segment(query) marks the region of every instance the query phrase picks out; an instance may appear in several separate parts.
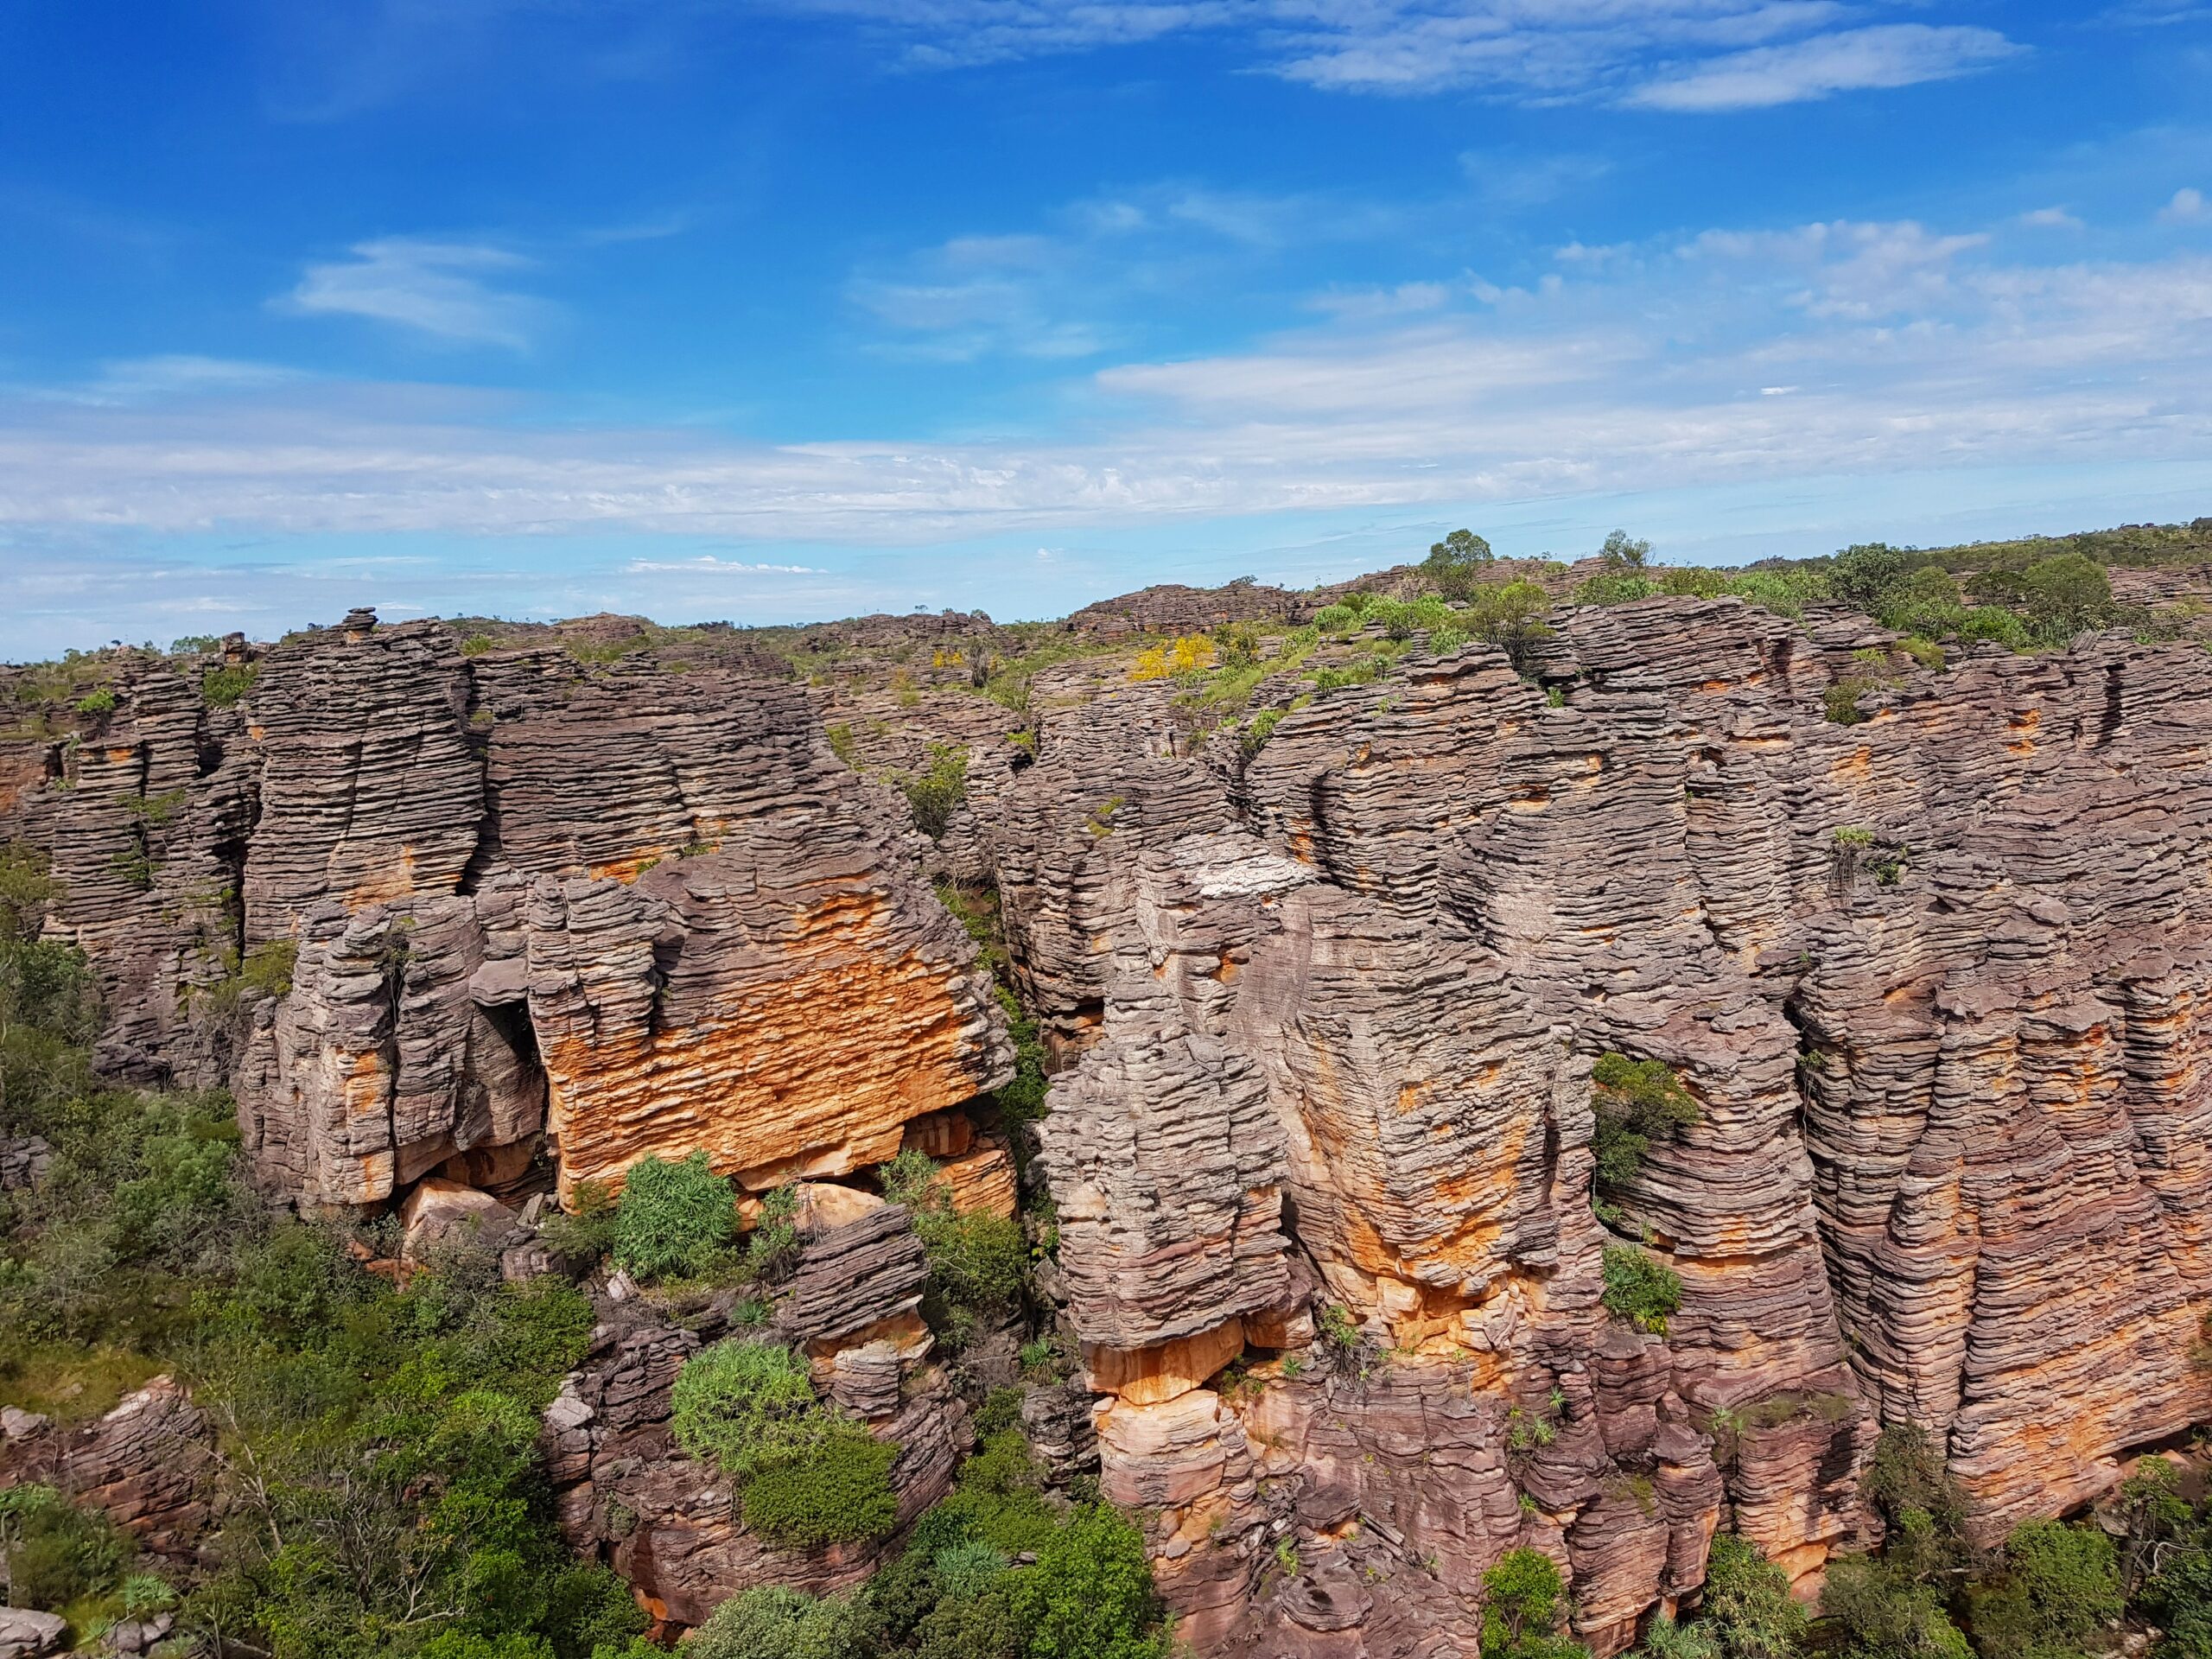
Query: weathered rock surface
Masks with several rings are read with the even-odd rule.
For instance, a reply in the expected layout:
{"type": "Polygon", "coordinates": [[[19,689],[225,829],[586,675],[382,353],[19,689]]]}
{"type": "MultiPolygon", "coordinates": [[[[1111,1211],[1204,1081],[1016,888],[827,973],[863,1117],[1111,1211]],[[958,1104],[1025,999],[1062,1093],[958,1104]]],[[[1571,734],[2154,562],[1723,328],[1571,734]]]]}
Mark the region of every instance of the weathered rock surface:
{"type": "Polygon", "coordinates": [[[51,1426],[45,1420],[11,1411],[0,1443],[0,1488],[33,1482],[54,1487],[82,1504],[102,1510],[143,1550],[183,1564],[192,1561],[213,1522],[219,1458],[214,1424],[171,1378],[157,1376],[96,1421],[70,1430],[51,1426]]]}
{"type": "Polygon", "coordinates": [[[24,1608],[0,1607],[0,1659],[41,1659],[41,1656],[58,1652],[63,1648],[67,1632],[67,1622],[58,1615],[24,1608]]]}
{"type": "MultiPolygon", "coordinates": [[[[1889,639],[1846,614],[1798,626],[1732,601],[1662,601],[1565,613],[1537,667],[1563,707],[1478,646],[1314,698],[1248,760],[1228,741],[1182,759],[1164,688],[1133,684],[1045,722],[1035,762],[995,802],[983,826],[1040,1012],[1071,1056],[1043,1133],[1063,1222],[1061,1264],[1094,1389],[1108,1489],[1159,1510],[1155,1566],[1199,1643],[1300,1652],[1313,1604],[1263,1592],[1269,1534],[1241,1492],[1257,1470],[1307,1490],[1339,1490],[1459,1586],[1516,1543],[1549,1549],[1571,1572],[1580,1632],[1603,1653],[1629,1646],[1648,1610],[1694,1587],[1721,1512],[1809,1585],[1829,1551],[1872,1536],[1857,1478],[1879,1421],[1920,1421],[1945,1446],[1986,1536],[2108,1486],[2118,1453],[2204,1419],[2212,1382],[2188,1357],[2207,1303],[2199,1145],[2212,1101],[2196,1010],[2209,981],[2212,672],[2201,651],[2098,638],[2055,657],[1975,652],[1941,677],[1895,664],[1852,727],[1827,720],[1821,694],[1889,639]],[[1601,1229],[1591,1213],[1590,1061],[1608,1050],[1665,1061],[1698,1103],[1699,1122],[1655,1146],[1619,1218],[1683,1278],[1685,1300],[1663,1340],[1630,1332],[1599,1306],[1601,1229]],[[1288,1231],[1386,1361],[1357,1388],[1333,1370],[1324,1435],[1299,1408],[1313,1382],[1270,1382],[1258,1406],[1197,1374],[1235,1349],[1168,1357],[1164,1340],[1268,1325],[1241,1273],[1288,1231]],[[1723,1470],[1705,1426],[1722,1407],[1747,1419],[1723,1470]],[[1194,1154],[1225,1122],[1246,1162],[1194,1154]],[[1411,1408],[1433,1387],[1464,1403],[1411,1408]]],[[[1410,1651],[1364,1614],[1365,1638],[1330,1652],[1410,1651]]],[[[1471,1640],[1471,1606],[1427,1624],[1471,1640]]]]}
{"type": "Polygon", "coordinates": [[[555,1140],[562,1182],[620,1179],[637,1158],[707,1150],[719,1169],[769,1184],[794,1173],[842,1173],[893,1155],[908,1119],[955,1106],[1005,1080],[1011,1051],[972,943],[930,893],[878,792],[834,760],[798,687],[713,658],[674,675],[643,652],[597,666],[542,645],[467,654],[439,623],[381,627],[366,613],[237,663],[257,676],[236,707],[208,708],[190,680],[155,659],[124,668],[103,741],[31,753],[0,826],[51,848],[66,895],[49,924],[86,947],[113,1010],[101,1053],[113,1071],[235,1087],[255,1166],[271,1186],[315,1202],[359,1205],[394,1197],[451,1160],[464,1172],[520,1167],[541,1131],[555,1140]],[[274,950],[294,951],[286,989],[276,973],[238,973],[274,950]]]}
{"type": "MultiPolygon", "coordinates": [[[[903,1147],[940,1159],[959,1207],[1008,1214],[1017,1200],[1010,1136],[960,1108],[1006,1079],[1012,1053],[975,944],[929,892],[927,874],[995,887],[1005,948],[1058,1072],[1035,1150],[1058,1211],[1058,1259],[1041,1277],[1082,1374],[1024,1402],[1039,1458],[1146,1512],[1156,1575],[1197,1651],[1364,1659],[1472,1652],[1482,1572],[1516,1546],[1551,1554],[1569,1574],[1578,1634],[1608,1656],[1699,1585],[1716,1526],[1751,1537],[1810,1592],[1832,1552],[1872,1541],[1859,1476],[1883,1424],[1919,1423],[1944,1451],[1984,1538],[2109,1488],[2127,1453],[2212,1419],[2212,1376],[2190,1359],[2212,1306],[2212,658],[2107,634],[2035,656],[1966,645],[1931,672],[1863,616],[1827,607],[1798,623],[1726,599],[1560,609],[1520,666],[1485,646],[1406,653],[1370,684],[1262,683],[1273,729],[1228,728],[1174,683],[1135,683],[1101,640],[1303,615],[1306,598],[1249,588],[1147,590],[1069,620],[1096,647],[1034,671],[1014,707],[974,695],[978,669],[1015,637],[978,617],[863,619],[813,642],[840,670],[809,690],[717,659],[673,676],[642,650],[595,667],[527,639],[469,656],[436,625],[353,626],[269,651],[238,709],[208,709],[168,669],[129,670],[104,745],[0,753],[4,827],[53,846],[70,894],[54,925],[85,943],[118,1009],[102,1052],[120,1071],[237,1083],[248,1143],[272,1185],[325,1203],[396,1199],[428,1178],[508,1190],[542,1134],[566,1186],[699,1147],[750,1186],[862,1177],[803,1189],[807,1249],[779,1321],[828,1397],[898,1442],[902,1519],[944,1492],[969,1429],[918,1313],[925,1266],[903,1212],[859,1187],[903,1147]],[[1595,1214],[1591,1067],[1605,1052],[1663,1063],[1697,1107],[1595,1214]],[[895,776],[949,742],[968,755],[967,796],[937,842],[830,748],[895,776]],[[1606,1249],[1655,1255],[1683,1284],[1664,1333],[1633,1329],[1603,1306],[1606,1249]],[[288,995],[225,991],[224,949],[297,944],[288,995]],[[1859,719],[1836,724],[1823,694],[1850,678],[1859,719]]],[[[750,1582],[849,1586],[881,1549],[789,1557],[744,1533],[728,1485],[670,1444],[667,1389],[728,1309],[670,1325],[629,1299],[545,1421],[564,1527],[680,1624],[750,1582]]],[[[2136,603],[2196,592],[2188,573],[2129,581],[2136,603]]]]}
{"type": "Polygon", "coordinates": [[[676,1325],[639,1309],[599,1329],[586,1362],[544,1414],[543,1437],[563,1531],[578,1549],[608,1559],[656,1618],[695,1626],[737,1589],[772,1582],[822,1593],[856,1585],[897,1548],[902,1530],[950,1489],[955,1466],[971,1442],[967,1409],[930,1356],[930,1336],[913,1313],[925,1269],[905,1209],[880,1204],[857,1217],[810,1234],[772,1338],[800,1344],[815,1359],[818,1387],[841,1408],[901,1449],[890,1473],[899,1500],[897,1529],[885,1540],[804,1550],[778,1549],[745,1529],[734,1484],[714,1464],[694,1461],[676,1445],[670,1426],[671,1392],[686,1359],[729,1333],[730,1294],[676,1325]]]}

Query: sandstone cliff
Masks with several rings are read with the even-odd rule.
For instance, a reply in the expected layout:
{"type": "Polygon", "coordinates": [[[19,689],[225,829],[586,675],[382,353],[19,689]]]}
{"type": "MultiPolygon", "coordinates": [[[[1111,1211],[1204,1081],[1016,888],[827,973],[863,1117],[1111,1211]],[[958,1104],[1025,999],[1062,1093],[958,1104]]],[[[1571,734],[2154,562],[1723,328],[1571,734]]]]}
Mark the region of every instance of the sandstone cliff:
{"type": "MultiPolygon", "coordinates": [[[[827,664],[805,686],[736,657],[588,658],[523,632],[474,652],[441,625],[352,626],[270,649],[234,709],[149,660],[97,734],[9,751],[9,829],[54,848],[73,934],[110,990],[111,1065],[237,1086],[247,1136],[270,1183],[312,1203],[374,1204],[439,1169],[479,1185],[518,1179],[541,1136],[563,1188],[697,1147],[750,1186],[864,1174],[908,1143],[967,1154],[966,1103],[1006,1080],[1012,1055],[987,968],[925,876],[995,889],[1008,962],[1058,1067],[1032,1173],[1058,1212],[1050,1312],[1079,1352],[1088,1423],[1058,1390],[1033,1390],[1036,1435],[1146,1516],[1157,1576],[1199,1652],[1344,1656],[1473,1653],[1481,1572],[1516,1546],[1544,1549],[1569,1570],[1579,1635],[1607,1655],[1696,1586],[1724,1520],[1812,1586],[1831,1552],[1874,1541],[1859,1477],[1883,1424],[1918,1423],[1944,1448],[1981,1535],[2076,1506],[2113,1483],[2120,1455],[2212,1419],[2212,1376],[2192,1357],[2212,1301],[2212,656],[2108,632],[2040,655],[1967,645],[1936,670],[1840,608],[1794,621],[1730,598],[1562,608],[1517,663],[1486,645],[1408,644],[1368,678],[1262,675],[1242,725],[1208,714],[1188,684],[1132,677],[1125,632],[1300,616],[1294,594],[1141,594],[1072,618],[1083,650],[1041,658],[1000,702],[977,694],[1020,642],[981,617],[865,619],[799,645],[827,664]],[[1594,1064],[1657,1061],[1695,1109],[1594,1207],[1594,1064]],[[1607,1307],[1607,1251],[1640,1250],[1680,1276],[1680,1308],[1640,1325],[1607,1307]],[[963,757],[964,789],[934,838],[880,781],[918,772],[937,745],[963,757]],[[235,969],[271,943],[297,950],[283,995],[241,986],[235,969]]],[[[547,1421],[566,1526],[681,1623],[751,1581],[849,1584],[874,1559],[772,1560],[668,1442],[668,1384],[726,1307],[686,1326],[624,1314],[547,1421]]],[[[941,1493],[968,1428],[918,1319],[912,1236],[872,1205],[815,1229],[786,1318],[830,1394],[899,1446],[902,1514],[941,1493]]]]}

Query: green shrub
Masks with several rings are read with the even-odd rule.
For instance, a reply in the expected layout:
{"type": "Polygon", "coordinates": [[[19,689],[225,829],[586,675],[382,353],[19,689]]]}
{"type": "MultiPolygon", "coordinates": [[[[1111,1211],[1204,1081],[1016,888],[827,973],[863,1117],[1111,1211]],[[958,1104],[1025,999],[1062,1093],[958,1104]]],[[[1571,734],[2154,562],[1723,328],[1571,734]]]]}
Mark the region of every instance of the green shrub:
{"type": "Polygon", "coordinates": [[[1888,1425],[1881,1430],[1864,1480],[1866,1495],[1893,1528],[1902,1528],[1908,1515],[1917,1511],[1928,1518],[1941,1535],[1955,1536],[1964,1526],[1965,1506],[1962,1494],[1949,1476],[1942,1456],[1922,1427],[1910,1421],[1888,1425]]]}
{"type": "Polygon", "coordinates": [[[761,1211],[747,1242],[746,1268],[757,1280],[772,1281],[784,1278],[795,1268],[802,1249],[797,1219],[798,1199],[797,1186],[788,1184],[772,1190],[762,1201],[761,1211]]]}
{"type": "Polygon", "coordinates": [[[2081,553],[2066,553],[2033,563],[2020,579],[2029,624],[2037,637],[2047,644],[2062,645],[2083,630],[2108,626],[2115,618],[2110,582],[2103,569],[2081,553]]]}
{"type": "Polygon", "coordinates": [[[108,1590],[118,1581],[129,1552],[125,1539],[102,1514],[78,1508],[50,1485],[24,1484],[0,1491],[0,1589],[6,1605],[56,1612],[78,1599],[108,1590]]]}
{"type": "Polygon", "coordinates": [[[1820,1610],[1841,1640],[1840,1651],[1850,1659],[1972,1659],[1972,1650],[1945,1611],[1942,1591],[1875,1557],[1841,1557],[1829,1561],[1820,1610]]]}
{"type": "Polygon", "coordinates": [[[871,1659],[876,1650],[874,1630],[861,1607],[845,1598],[817,1599],[781,1586],[755,1586],[721,1605],[683,1645],[684,1659],[871,1659]]]}
{"type": "Polygon", "coordinates": [[[957,1213],[936,1165],[925,1154],[909,1149],[884,1166],[880,1178],[887,1198],[906,1206],[930,1262],[930,1279],[924,1307],[932,1325],[957,1346],[978,1318],[1003,1314],[1019,1306],[1027,1281],[1028,1247],[1019,1221],[980,1211],[957,1213]]]}
{"type": "Polygon", "coordinates": [[[571,1209],[555,1211],[538,1224],[540,1241],[550,1251],[575,1262],[596,1263],[613,1247],[617,1214],[616,1201],[603,1182],[587,1179],[577,1183],[571,1194],[571,1209]]]}
{"type": "Polygon", "coordinates": [[[1595,1170],[1599,1186],[1616,1193],[1634,1184],[1653,1139],[1699,1122],[1697,1105],[1666,1064],[1656,1059],[1632,1060],[1624,1054],[1610,1052],[1600,1056],[1592,1068],[1595,1170]]]}
{"type": "Polygon", "coordinates": [[[1027,1631],[1028,1659],[1166,1659],[1168,1650],[1164,1608],[1154,1589],[1141,1534],[1131,1522],[1108,1506],[1096,1505],[1081,1510],[1038,1551],[1036,1565],[1008,1578],[1008,1595],[1018,1628],[1027,1631]]]}
{"type": "Polygon", "coordinates": [[[1757,1546],[1734,1534],[1719,1533],[1712,1541],[1697,1625],[1713,1637],[1724,1659],[1787,1659],[1799,1651],[1810,1624],[1805,1610],[1790,1596],[1788,1573],[1767,1560],[1757,1546]]]}
{"type": "Polygon", "coordinates": [[[1361,624],[1361,613],[1347,604],[1338,602],[1324,607],[1315,613],[1313,623],[1325,633],[1334,635],[1348,634],[1361,624]]]}
{"type": "Polygon", "coordinates": [[[1481,1659],[1567,1659],[1567,1656],[1586,1656],[1588,1650],[1555,1635],[1567,1613],[1564,1587],[1558,1567],[1541,1551],[1523,1547],[1509,1552],[1483,1576],[1484,1605],[1481,1659]]]}
{"type": "Polygon", "coordinates": [[[1616,572],[1603,572],[1585,580],[1573,589],[1569,601],[1577,605],[1608,606],[1630,602],[1658,595],[1663,591],[1658,581],[1642,574],[1625,570],[1616,572]]]}
{"type": "Polygon", "coordinates": [[[239,969],[239,981],[247,988],[279,1000],[289,994],[297,962],[298,944],[289,939],[266,941],[246,950],[239,969]]]}
{"type": "Polygon", "coordinates": [[[1865,717],[1859,701],[1876,687],[1878,682],[1866,676],[1850,676],[1837,680],[1825,690],[1822,696],[1824,715],[1828,721],[1846,726],[1859,723],[1865,717]]]}
{"type": "Polygon", "coordinates": [[[1905,580],[1910,566],[1909,555],[1883,543],[1852,545],[1835,555],[1828,567],[1828,580],[1834,599],[1872,617],[1880,614],[1892,590],[1905,580]]]}
{"type": "Polygon", "coordinates": [[[2015,651],[2024,650],[2032,641],[2027,625],[2012,612],[2000,606],[1980,606],[1966,611],[1961,618],[1956,630],[1962,638],[1970,640],[1993,640],[2015,651]]]}
{"type": "Polygon", "coordinates": [[[1782,569],[1742,571],[1730,579],[1725,591],[1747,602],[1778,614],[1801,618],[1808,605],[1828,599],[1832,594],[1826,574],[1803,566],[1782,569]]]}
{"type": "Polygon", "coordinates": [[[837,1421],[817,1398],[807,1363],[787,1348],[769,1342],[735,1338],[721,1341],[689,1357],[677,1376],[671,1395],[671,1427],[678,1443],[691,1457],[713,1460],[740,1479],[750,1477],[771,1465],[811,1455],[830,1435],[837,1421]]]}
{"type": "Polygon", "coordinates": [[[1639,1652],[1651,1659],[1725,1659],[1716,1637],[1702,1624],[1684,1625],[1662,1616],[1648,1629],[1639,1652]]]}
{"type": "Polygon", "coordinates": [[[2070,1659],[2088,1649],[2107,1624],[2118,1620],[2124,1610],[2117,1558],[2111,1539],[2093,1528],[2070,1527],[2055,1521],[2037,1521],[2017,1527],[2004,1548],[2002,1573],[1995,1582],[1976,1586],[1969,1595],[1970,1619],[1976,1645],[1986,1656],[2018,1656],[2020,1659],[2070,1659]]]}
{"type": "Polygon", "coordinates": [[[898,1500],[888,1477],[899,1449],[855,1425],[833,1421],[811,1449],[760,1468],[744,1485],[741,1501],[747,1526],[774,1544],[790,1548],[808,1548],[887,1535],[897,1522],[898,1500]]]}
{"type": "Polygon", "coordinates": [[[908,800],[917,827],[933,841],[942,839],[955,810],[966,801],[967,750],[957,744],[934,742],[929,746],[929,761],[923,772],[899,773],[897,782],[908,800]]]}
{"type": "Polygon", "coordinates": [[[214,667],[204,674],[201,680],[200,691],[203,702],[210,708],[229,708],[237,704],[250,692],[258,670],[253,665],[214,667]]]}
{"type": "Polygon", "coordinates": [[[731,1183],[713,1173],[702,1150],[677,1163],[650,1156],[631,1166],[615,1216],[613,1255],[618,1265],[644,1281],[704,1271],[736,1236],[736,1218],[731,1183]]]}
{"type": "Polygon", "coordinates": [[[118,697],[111,688],[99,687],[77,700],[73,705],[76,712],[87,715],[100,715],[112,712],[118,707],[118,697]]]}
{"type": "Polygon", "coordinates": [[[1682,1287],[1679,1276],[1648,1253],[1632,1247],[1608,1244],[1603,1249],[1604,1290],[1601,1302],[1607,1311],[1643,1332],[1664,1335],[1669,1317],[1680,1308],[1682,1287]]]}

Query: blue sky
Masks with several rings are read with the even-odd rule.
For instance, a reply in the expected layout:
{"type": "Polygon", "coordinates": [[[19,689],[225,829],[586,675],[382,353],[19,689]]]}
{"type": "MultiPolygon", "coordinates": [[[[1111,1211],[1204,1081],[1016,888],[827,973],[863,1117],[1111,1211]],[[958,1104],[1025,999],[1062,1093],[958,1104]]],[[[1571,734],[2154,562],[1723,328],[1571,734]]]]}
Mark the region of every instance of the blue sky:
{"type": "Polygon", "coordinates": [[[2026,5],[1972,0],[213,0],[191,7],[20,0],[0,10],[0,655],[242,627],[264,635],[345,610],[785,620],[924,603],[1037,616],[1155,579],[1331,578],[1417,554],[1443,529],[1470,524],[1506,552],[1579,554],[1622,523],[1674,557],[1731,562],[1873,537],[1924,542],[2212,512],[2212,7],[2188,0],[2026,5]]]}

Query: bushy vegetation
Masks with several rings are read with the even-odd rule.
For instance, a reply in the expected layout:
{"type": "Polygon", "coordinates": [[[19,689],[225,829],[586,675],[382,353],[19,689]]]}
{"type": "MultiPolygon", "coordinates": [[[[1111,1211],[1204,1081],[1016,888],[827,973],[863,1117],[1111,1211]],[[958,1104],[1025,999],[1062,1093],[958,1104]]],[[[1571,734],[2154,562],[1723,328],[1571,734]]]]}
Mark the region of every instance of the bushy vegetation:
{"type": "Polygon", "coordinates": [[[118,1586],[131,1551],[126,1541],[103,1514],[79,1507],[49,1485],[26,1484],[0,1492],[0,1605],[55,1612],[118,1586]]]}
{"type": "Polygon", "coordinates": [[[1604,1289],[1601,1300],[1607,1311],[1641,1332],[1665,1335],[1669,1317],[1680,1309],[1682,1287],[1679,1276],[1645,1250],[1625,1245],[1606,1244],[1602,1252],[1604,1289]]]}
{"type": "Polygon", "coordinates": [[[838,1421],[804,1454],[766,1465],[743,1488],[741,1503],[746,1525],[772,1542],[787,1548],[806,1548],[884,1536],[895,1524],[899,1503],[888,1478],[899,1449],[855,1424],[838,1421]]]}
{"type": "Polygon", "coordinates": [[[996,1429],[962,1471],[955,1491],[917,1522],[903,1553],[850,1595],[819,1599],[779,1588],[755,1588],[724,1605],[684,1647],[691,1659],[1166,1659],[1169,1648],[1164,1611],[1154,1589],[1141,1535],[1131,1522],[1103,1504],[1063,1504],[1047,1497],[1017,1427],[996,1429]]]}
{"type": "Polygon", "coordinates": [[[734,1191],[728,1180],[714,1173],[704,1151],[672,1163],[651,1155],[630,1167],[613,1224],[613,1255],[617,1264],[641,1281],[706,1274],[731,1249],[738,1231],[734,1191]]]}
{"type": "Polygon", "coordinates": [[[720,1342],[690,1357],[678,1376],[671,1391],[671,1427],[678,1444],[692,1457],[715,1462],[728,1472],[743,1480],[771,1465],[807,1456],[830,1435],[836,1419],[817,1400],[806,1361],[774,1342],[739,1338],[720,1342]]]}
{"type": "Polygon", "coordinates": [[[1609,1052],[1599,1057],[1592,1071],[1596,1182],[1601,1192],[1618,1195],[1635,1184],[1653,1141],[1699,1122],[1697,1105],[1669,1066],[1656,1059],[1633,1060],[1624,1054],[1609,1052]]]}
{"type": "Polygon", "coordinates": [[[1587,1659],[1588,1649],[1558,1634],[1566,1619],[1567,1605],[1563,1580],[1556,1563],[1540,1551],[1525,1548],[1511,1550],[1483,1576],[1484,1609],[1481,1659],[1587,1659]]]}
{"type": "Polygon", "coordinates": [[[895,780],[908,801],[918,828],[932,840],[941,840],[956,810],[965,803],[968,751],[961,745],[935,741],[929,746],[927,764],[921,771],[899,773],[895,780]]]}
{"type": "MultiPolygon", "coordinates": [[[[2125,625],[2146,639],[2178,638],[2187,632],[2185,612],[2124,607],[2113,600],[2107,567],[2193,562],[2212,557],[2212,520],[2185,526],[2136,526],[2069,537],[1919,550],[1861,543],[1824,558],[1770,561],[1741,570],[1650,567],[1648,547],[1614,532],[1601,554],[1606,567],[1577,586],[1571,598],[1577,604],[1611,605],[1664,595],[1733,596],[1783,615],[1802,616],[1809,604],[1849,605],[1905,636],[1902,649],[1940,671],[1947,661],[1937,640],[1993,641],[2015,651],[2061,646],[2082,630],[2125,625]]],[[[1852,724],[1864,685],[1847,685],[1828,693],[1829,718],[1852,724]]]]}
{"type": "MultiPolygon", "coordinates": [[[[605,1569],[576,1562],[558,1539],[537,1452],[537,1413],[583,1353],[594,1320],[589,1302],[563,1281],[505,1286],[489,1252],[455,1251],[398,1288],[362,1270],[338,1230],[271,1214],[245,1185],[230,1103],[220,1095],[169,1095],[95,1086],[85,1051],[98,1016],[89,974],[73,948],[36,937],[39,915],[54,893],[39,860],[13,848],[0,854],[0,1135],[39,1135],[54,1147],[46,1179],[0,1205],[0,1401],[70,1418],[95,1414],[159,1369],[178,1375],[220,1425],[234,1498],[210,1552],[215,1567],[181,1595],[179,1625],[189,1641],[284,1659],[465,1659],[497,1643],[529,1659],[588,1659],[645,1626],[626,1588],[605,1569]]],[[[0,1503],[9,1599],[57,1605],[80,1631],[174,1598],[105,1522],[37,1487],[22,1487],[0,1503]]]]}
{"type": "Polygon", "coordinates": [[[1027,1281],[1029,1249],[1020,1221],[982,1211],[957,1212],[938,1168],[925,1154],[909,1149],[883,1167],[881,1182],[886,1198],[908,1207],[930,1263],[923,1310],[933,1330],[955,1352],[966,1345],[982,1323],[1019,1310],[1027,1281]]]}

